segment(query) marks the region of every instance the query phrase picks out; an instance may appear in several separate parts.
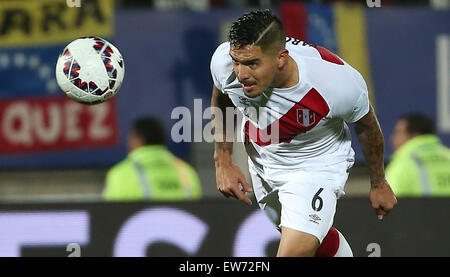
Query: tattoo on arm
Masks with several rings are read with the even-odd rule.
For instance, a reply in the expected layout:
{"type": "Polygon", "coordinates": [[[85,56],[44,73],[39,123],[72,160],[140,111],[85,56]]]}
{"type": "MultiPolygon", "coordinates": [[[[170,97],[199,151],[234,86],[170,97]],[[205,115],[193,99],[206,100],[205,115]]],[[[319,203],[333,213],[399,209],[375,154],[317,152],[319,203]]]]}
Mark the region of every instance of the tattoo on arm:
{"type": "Polygon", "coordinates": [[[371,186],[375,185],[383,181],[385,177],[384,170],[384,138],[382,133],[377,119],[372,106],[371,106],[368,114],[361,119],[355,123],[355,130],[368,166],[370,174],[371,186]]]}
{"type": "Polygon", "coordinates": [[[212,113],[211,118],[213,125],[213,132],[215,140],[215,151],[223,153],[226,152],[231,155],[233,146],[233,140],[228,137],[233,134],[233,130],[230,129],[235,126],[227,126],[226,121],[226,108],[234,106],[229,97],[223,94],[214,86],[213,89],[213,93],[211,101],[211,108],[218,108],[212,113]],[[221,116],[216,116],[215,112],[219,112],[221,116]]]}
{"type": "Polygon", "coordinates": [[[227,153],[232,154],[233,147],[233,143],[231,142],[216,142],[215,145],[215,151],[229,152],[227,153]]]}

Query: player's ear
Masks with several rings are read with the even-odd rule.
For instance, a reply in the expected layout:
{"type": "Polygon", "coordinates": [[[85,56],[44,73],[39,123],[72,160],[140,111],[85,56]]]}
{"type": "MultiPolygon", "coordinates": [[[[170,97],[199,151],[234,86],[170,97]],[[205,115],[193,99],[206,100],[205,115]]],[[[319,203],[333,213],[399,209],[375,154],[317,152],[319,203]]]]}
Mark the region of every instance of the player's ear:
{"type": "Polygon", "coordinates": [[[279,51],[277,56],[278,64],[278,69],[280,69],[280,70],[287,64],[289,56],[289,51],[286,49],[282,49],[284,50],[279,51]]]}

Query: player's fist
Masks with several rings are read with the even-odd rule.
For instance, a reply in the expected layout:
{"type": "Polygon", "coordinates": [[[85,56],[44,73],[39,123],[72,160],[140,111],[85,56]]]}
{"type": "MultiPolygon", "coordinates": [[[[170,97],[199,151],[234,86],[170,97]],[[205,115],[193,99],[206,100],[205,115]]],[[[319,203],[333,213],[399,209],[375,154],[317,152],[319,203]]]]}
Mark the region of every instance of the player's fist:
{"type": "Polygon", "coordinates": [[[232,163],[226,164],[216,165],[216,180],[217,188],[224,196],[228,197],[232,196],[240,200],[249,205],[253,204],[251,201],[245,194],[245,192],[253,192],[252,188],[246,181],[245,177],[241,171],[237,166],[232,163]]]}
{"type": "Polygon", "coordinates": [[[397,200],[394,193],[389,185],[386,180],[379,183],[373,184],[370,190],[370,199],[372,207],[374,208],[377,215],[380,220],[390,212],[397,203],[397,200]]]}

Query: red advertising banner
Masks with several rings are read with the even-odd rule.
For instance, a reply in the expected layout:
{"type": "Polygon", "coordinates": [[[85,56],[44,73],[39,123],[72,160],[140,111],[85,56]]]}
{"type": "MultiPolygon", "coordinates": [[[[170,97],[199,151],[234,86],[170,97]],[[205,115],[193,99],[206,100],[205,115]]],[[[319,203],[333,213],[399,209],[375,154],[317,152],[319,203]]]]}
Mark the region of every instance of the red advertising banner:
{"type": "Polygon", "coordinates": [[[56,97],[28,98],[24,99],[4,100],[0,101],[0,153],[11,153],[74,149],[79,148],[88,148],[115,145],[118,141],[118,128],[115,98],[99,105],[89,106],[80,104],[64,96],[56,97]]]}

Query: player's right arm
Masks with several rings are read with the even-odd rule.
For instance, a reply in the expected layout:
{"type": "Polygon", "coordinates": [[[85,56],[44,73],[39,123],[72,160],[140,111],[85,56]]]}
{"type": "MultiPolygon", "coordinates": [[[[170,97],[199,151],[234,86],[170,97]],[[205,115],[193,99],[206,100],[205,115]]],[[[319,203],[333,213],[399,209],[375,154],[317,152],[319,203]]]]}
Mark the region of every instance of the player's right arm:
{"type": "Polygon", "coordinates": [[[239,168],[232,162],[233,136],[230,135],[234,133],[234,126],[226,126],[226,107],[234,107],[228,95],[224,94],[214,85],[213,85],[211,102],[212,112],[211,118],[213,123],[215,144],[214,158],[216,170],[216,182],[217,188],[224,196],[228,197],[232,196],[240,200],[249,205],[253,204],[251,201],[245,194],[245,192],[251,192],[252,190],[251,186],[247,183],[245,177],[239,168]]]}
{"type": "Polygon", "coordinates": [[[348,88],[344,97],[339,98],[340,102],[334,103],[340,106],[336,109],[340,115],[346,122],[354,124],[358,140],[369,170],[371,187],[369,196],[372,205],[379,219],[381,219],[390,212],[397,203],[397,199],[385,177],[384,164],[384,139],[377,117],[368,97],[368,89],[365,81],[361,74],[350,66],[348,71],[353,77],[353,82],[346,82],[348,88]]]}

